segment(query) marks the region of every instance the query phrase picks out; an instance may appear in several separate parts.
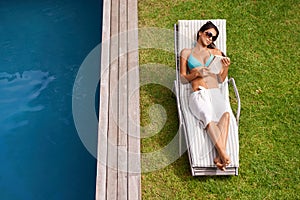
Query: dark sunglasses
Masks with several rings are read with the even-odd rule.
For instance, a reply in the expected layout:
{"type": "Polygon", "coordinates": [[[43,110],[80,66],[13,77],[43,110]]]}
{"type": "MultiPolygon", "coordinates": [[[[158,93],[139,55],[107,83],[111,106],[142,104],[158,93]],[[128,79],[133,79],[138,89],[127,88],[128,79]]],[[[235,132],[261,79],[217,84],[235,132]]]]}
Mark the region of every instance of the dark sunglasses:
{"type": "Polygon", "coordinates": [[[208,32],[204,32],[207,37],[212,38],[212,39],[214,42],[217,38],[217,36],[213,36],[213,34],[211,32],[207,31],[208,32]]]}

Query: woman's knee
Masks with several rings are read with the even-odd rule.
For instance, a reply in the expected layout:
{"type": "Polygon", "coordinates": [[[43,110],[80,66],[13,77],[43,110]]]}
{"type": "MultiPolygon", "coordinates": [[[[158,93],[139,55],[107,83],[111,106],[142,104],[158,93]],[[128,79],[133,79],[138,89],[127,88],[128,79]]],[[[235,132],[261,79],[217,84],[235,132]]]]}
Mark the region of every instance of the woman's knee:
{"type": "Polygon", "coordinates": [[[210,121],[206,126],[205,128],[208,130],[211,126],[212,129],[215,125],[216,127],[216,122],[212,121],[210,121]]]}
{"type": "Polygon", "coordinates": [[[230,117],[230,113],[229,112],[225,112],[223,115],[224,118],[229,119],[230,117]]]}

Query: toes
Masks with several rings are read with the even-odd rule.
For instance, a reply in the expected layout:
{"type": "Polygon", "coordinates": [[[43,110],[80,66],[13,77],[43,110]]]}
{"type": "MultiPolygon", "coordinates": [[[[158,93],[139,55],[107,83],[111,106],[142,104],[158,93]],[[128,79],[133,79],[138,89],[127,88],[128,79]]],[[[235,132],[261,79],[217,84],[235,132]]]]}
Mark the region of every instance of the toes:
{"type": "Polygon", "coordinates": [[[220,163],[220,160],[217,156],[214,160],[214,164],[220,163]]]}
{"type": "Polygon", "coordinates": [[[225,168],[222,163],[221,163],[219,158],[216,158],[215,157],[214,162],[217,167],[218,168],[223,171],[225,171],[225,168]]]}
{"type": "Polygon", "coordinates": [[[226,168],[223,164],[219,163],[216,164],[216,165],[220,170],[225,171],[226,169],[226,168]]]}
{"type": "Polygon", "coordinates": [[[223,171],[226,171],[226,168],[231,162],[229,158],[223,159],[226,161],[223,161],[220,157],[216,157],[215,159],[214,157],[214,163],[217,167],[219,169],[223,171]]]}
{"type": "Polygon", "coordinates": [[[226,162],[226,166],[228,166],[231,162],[229,158],[226,162]]]}

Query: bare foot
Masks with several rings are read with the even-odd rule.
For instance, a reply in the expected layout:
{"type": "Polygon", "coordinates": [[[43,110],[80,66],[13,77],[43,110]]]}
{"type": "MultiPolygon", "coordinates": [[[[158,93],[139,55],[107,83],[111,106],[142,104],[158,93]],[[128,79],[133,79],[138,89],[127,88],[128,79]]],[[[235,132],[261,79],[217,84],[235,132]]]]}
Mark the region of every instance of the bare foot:
{"type": "Polygon", "coordinates": [[[230,158],[226,153],[222,155],[224,156],[220,158],[220,156],[217,156],[214,160],[215,165],[216,165],[220,170],[225,171],[227,166],[229,165],[231,161],[230,162],[230,158]]]}
{"type": "Polygon", "coordinates": [[[221,160],[223,164],[224,167],[225,165],[225,167],[229,165],[231,162],[230,158],[227,154],[225,150],[224,152],[220,154],[219,152],[219,155],[221,160]]]}
{"type": "Polygon", "coordinates": [[[225,171],[226,169],[222,163],[220,158],[218,156],[214,159],[214,163],[220,170],[225,171]]]}

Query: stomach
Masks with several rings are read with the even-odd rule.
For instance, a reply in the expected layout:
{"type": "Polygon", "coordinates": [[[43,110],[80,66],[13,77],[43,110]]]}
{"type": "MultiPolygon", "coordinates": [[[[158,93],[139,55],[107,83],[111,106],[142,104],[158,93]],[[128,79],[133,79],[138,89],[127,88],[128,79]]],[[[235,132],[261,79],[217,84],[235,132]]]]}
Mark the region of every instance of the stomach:
{"type": "Polygon", "coordinates": [[[208,74],[210,75],[206,75],[203,77],[198,78],[192,81],[192,87],[194,91],[195,91],[199,90],[199,86],[201,86],[207,89],[218,88],[218,82],[216,74],[208,74]]]}

